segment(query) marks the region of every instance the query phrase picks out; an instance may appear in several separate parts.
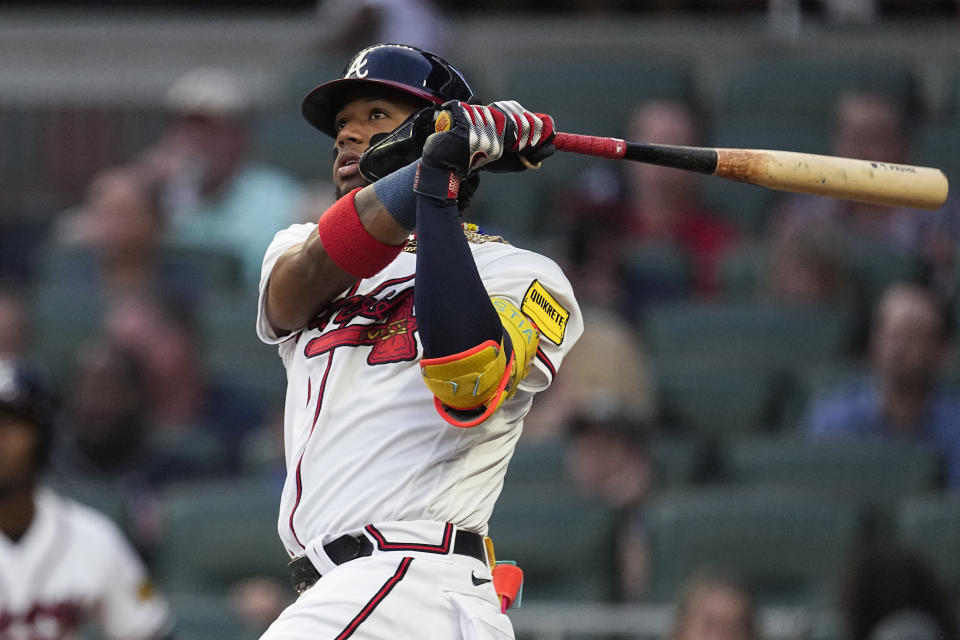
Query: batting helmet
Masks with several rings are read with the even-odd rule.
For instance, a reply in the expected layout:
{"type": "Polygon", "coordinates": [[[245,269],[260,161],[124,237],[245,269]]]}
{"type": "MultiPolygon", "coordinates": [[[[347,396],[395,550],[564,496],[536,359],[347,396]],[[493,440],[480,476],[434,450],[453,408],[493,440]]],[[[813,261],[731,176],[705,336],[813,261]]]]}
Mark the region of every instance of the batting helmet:
{"type": "Polygon", "coordinates": [[[42,384],[23,367],[6,360],[0,360],[0,418],[6,417],[24,421],[32,425],[37,431],[37,445],[35,453],[35,469],[39,469],[46,463],[52,443],[53,423],[53,407],[51,399],[42,384]]]}
{"type": "Polygon", "coordinates": [[[311,91],[304,99],[301,109],[303,117],[316,128],[335,139],[336,133],[334,119],[338,110],[343,106],[347,92],[359,86],[374,84],[390,88],[422,100],[425,106],[432,104],[438,105],[451,100],[470,101],[475,99],[474,92],[462,74],[447,61],[434,54],[412,46],[397,44],[378,44],[361,50],[352,57],[345,67],[341,78],[322,84],[311,91]]]}

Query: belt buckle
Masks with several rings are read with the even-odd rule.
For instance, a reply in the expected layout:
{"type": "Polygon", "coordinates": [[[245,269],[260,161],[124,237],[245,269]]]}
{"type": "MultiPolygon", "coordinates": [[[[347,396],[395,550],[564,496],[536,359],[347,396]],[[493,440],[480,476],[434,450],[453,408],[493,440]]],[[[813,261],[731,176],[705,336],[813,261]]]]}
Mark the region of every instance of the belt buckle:
{"type": "Polygon", "coordinates": [[[298,596],[302,594],[316,583],[321,576],[307,556],[299,556],[288,562],[288,567],[291,584],[298,596]]]}

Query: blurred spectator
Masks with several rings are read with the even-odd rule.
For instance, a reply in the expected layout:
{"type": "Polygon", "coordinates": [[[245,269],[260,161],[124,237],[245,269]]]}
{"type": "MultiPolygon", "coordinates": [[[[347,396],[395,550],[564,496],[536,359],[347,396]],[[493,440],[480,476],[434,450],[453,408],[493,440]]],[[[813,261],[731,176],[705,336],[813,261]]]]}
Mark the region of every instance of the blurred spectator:
{"type": "Polygon", "coordinates": [[[568,466],[573,482],[588,495],[612,505],[627,508],[638,505],[647,494],[652,484],[652,468],[649,449],[649,427],[623,410],[622,406],[602,395],[593,399],[578,410],[570,421],[571,445],[568,466]]]}
{"type": "Polygon", "coordinates": [[[142,173],[126,166],[102,171],[91,183],[85,203],[61,218],[54,236],[55,244],[47,256],[47,267],[42,275],[44,286],[68,287],[72,292],[81,292],[105,303],[112,299],[134,294],[164,293],[189,300],[197,297],[200,284],[196,275],[173,263],[163,262],[161,254],[161,244],[166,225],[157,200],[158,194],[146,181],[142,173]]]}
{"type": "MultiPolygon", "coordinates": [[[[558,203],[566,230],[566,256],[571,280],[582,303],[614,309],[632,318],[646,307],[664,300],[695,295],[709,298],[716,293],[720,260],[740,239],[736,228],[701,203],[697,188],[700,177],[696,173],[644,163],[626,163],[622,181],[611,171],[598,166],[585,171],[572,189],[563,193],[558,203]]],[[[694,109],[685,102],[669,99],[655,99],[638,104],[628,122],[627,138],[646,142],[695,146],[700,142],[694,109]]]]}
{"type": "MultiPolygon", "coordinates": [[[[627,170],[628,211],[625,232],[630,241],[649,243],[666,243],[686,252],[693,263],[695,292],[703,296],[710,296],[716,292],[719,258],[737,242],[738,234],[734,226],[724,220],[720,215],[706,209],[699,199],[697,186],[700,176],[693,172],[642,163],[628,163],[627,170]]],[[[639,104],[628,123],[627,139],[647,142],[690,146],[701,143],[696,114],[689,104],[672,100],[655,100],[639,104]]]]}
{"type": "Polygon", "coordinates": [[[949,593],[936,569],[912,550],[893,543],[874,542],[855,547],[844,569],[840,587],[839,610],[845,630],[845,640],[958,640],[959,636],[957,615],[949,593]]]}
{"type": "Polygon", "coordinates": [[[763,277],[762,295],[776,303],[805,306],[832,305],[848,305],[856,302],[852,267],[843,238],[817,227],[801,228],[797,227],[781,234],[772,244],[763,277]]]}
{"type": "Polygon", "coordinates": [[[331,50],[356,51],[363,47],[379,43],[404,43],[444,55],[448,38],[448,27],[444,17],[431,0],[319,0],[318,5],[318,23],[323,25],[324,35],[318,46],[325,54],[331,50]]]}
{"type": "Polygon", "coordinates": [[[648,556],[645,529],[641,504],[650,492],[653,481],[653,464],[651,459],[649,426],[625,411],[621,405],[603,394],[582,405],[570,421],[570,444],[567,460],[568,472],[574,486],[586,496],[619,509],[621,522],[617,529],[617,577],[618,599],[641,600],[648,583],[648,556]]]}
{"type": "Polygon", "coordinates": [[[204,369],[203,346],[193,312],[176,301],[152,297],[135,297],[123,300],[109,309],[105,319],[105,332],[114,340],[136,354],[145,370],[146,385],[149,390],[149,410],[160,437],[175,441],[186,438],[199,444],[205,441],[216,448],[208,462],[209,471],[238,471],[241,464],[243,439],[262,423],[263,408],[247,394],[223,380],[212,380],[204,369]]]}
{"type": "Polygon", "coordinates": [[[155,589],[140,559],[114,523],[101,513],[66,498],[40,484],[39,478],[45,465],[52,433],[52,403],[41,385],[8,362],[0,361],[0,584],[4,587],[0,600],[0,638],[71,638],[93,622],[107,638],[156,639],[168,635],[172,622],[168,605],[155,589]]]}
{"type": "Polygon", "coordinates": [[[560,252],[564,270],[568,275],[581,305],[621,311],[630,306],[625,300],[626,294],[618,248],[623,244],[622,222],[625,208],[622,180],[612,169],[595,165],[580,173],[569,192],[563,192],[558,199],[557,205],[560,211],[561,241],[560,252]]]}
{"type": "Polygon", "coordinates": [[[581,338],[564,359],[565,366],[554,382],[534,404],[524,423],[523,445],[561,436],[568,427],[570,419],[593,398],[604,397],[621,407],[631,418],[646,423],[652,422],[657,414],[656,393],[648,356],[629,325],[621,318],[609,311],[583,308],[585,330],[581,338]]]}
{"type": "MultiPolygon", "coordinates": [[[[944,293],[949,293],[954,286],[957,246],[960,239],[960,216],[955,202],[950,201],[938,211],[927,211],[868,204],[818,196],[796,195],[785,200],[773,226],[774,236],[799,228],[818,227],[835,233],[850,242],[851,249],[866,248],[883,248],[897,253],[915,255],[924,260],[931,271],[931,282],[944,293]]],[[[890,96],[860,92],[847,92],[839,96],[835,110],[835,130],[833,136],[833,153],[839,156],[893,163],[909,163],[911,159],[911,131],[906,113],[906,107],[890,96]]]]}
{"type": "Polygon", "coordinates": [[[758,640],[756,606],[749,591],[737,576],[715,569],[703,569],[692,576],[683,586],[675,609],[673,627],[667,640],[758,640]]]}
{"type": "Polygon", "coordinates": [[[197,471],[190,462],[180,457],[169,455],[156,445],[156,425],[150,421],[150,397],[145,370],[137,356],[132,350],[115,342],[99,340],[84,344],[78,353],[75,373],[68,388],[62,417],[61,436],[55,457],[55,469],[67,478],[101,480],[119,486],[157,488],[167,483],[193,475],[197,471]]]}
{"type": "Polygon", "coordinates": [[[212,248],[233,251],[241,263],[245,280],[249,283],[258,283],[264,251],[276,232],[296,220],[302,197],[301,187],[295,180],[275,169],[256,165],[249,155],[253,101],[241,78],[222,68],[201,67],[186,73],[171,86],[164,100],[172,120],[162,138],[135,165],[146,184],[155,189],[168,225],[168,236],[174,245],[198,248],[212,248]]]}
{"type": "Polygon", "coordinates": [[[0,288],[0,360],[20,361],[24,360],[27,354],[29,338],[26,304],[19,294],[10,289],[0,288]]]}
{"type": "Polygon", "coordinates": [[[948,357],[952,331],[950,313],[933,292],[914,285],[897,284],[884,293],[875,311],[871,340],[871,375],[848,388],[832,391],[811,404],[807,418],[807,427],[813,436],[834,436],[880,437],[932,443],[940,452],[946,464],[948,485],[960,487],[960,397],[943,389],[943,370],[948,357]]]}
{"type": "Polygon", "coordinates": [[[125,518],[125,526],[138,549],[149,560],[159,539],[159,493],[168,484],[198,476],[201,468],[192,457],[163,443],[149,415],[150,398],[145,372],[136,355],[128,349],[114,342],[99,340],[84,345],[77,354],[76,370],[67,389],[53,459],[52,471],[55,484],[71,495],[82,495],[87,491],[108,492],[117,500],[125,518]]]}

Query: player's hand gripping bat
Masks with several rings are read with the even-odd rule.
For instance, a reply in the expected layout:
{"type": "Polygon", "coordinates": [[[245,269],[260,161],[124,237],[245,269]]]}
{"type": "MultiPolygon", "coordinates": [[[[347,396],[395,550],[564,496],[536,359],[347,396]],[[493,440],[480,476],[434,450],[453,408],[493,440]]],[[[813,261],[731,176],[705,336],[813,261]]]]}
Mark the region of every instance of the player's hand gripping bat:
{"type": "Polygon", "coordinates": [[[933,210],[943,205],[948,193],[948,181],[940,169],[777,150],[697,147],[631,142],[615,138],[599,137],[557,132],[553,142],[557,150],[614,159],[625,159],[699,172],[778,190],[819,195],[876,204],[933,210]]]}

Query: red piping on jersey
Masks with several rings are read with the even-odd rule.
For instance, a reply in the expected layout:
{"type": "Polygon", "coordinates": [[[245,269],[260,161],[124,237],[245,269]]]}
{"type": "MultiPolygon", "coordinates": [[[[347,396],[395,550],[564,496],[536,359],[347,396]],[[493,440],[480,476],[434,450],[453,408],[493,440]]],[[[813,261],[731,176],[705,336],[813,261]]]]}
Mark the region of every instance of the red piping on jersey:
{"type": "Polygon", "coordinates": [[[413,560],[411,557],[404,557],[400,563],[397,570],[393,576],[387,580],[377,593],[373,596],[342,632],[334,640],[345,640],[355,633],[357,629],[372,613],[375,609],[404,577],[409,567],[413,560]]]}
{"type": "Polygon", "coordinates": [[[552,378],[556,376],[556,369],[555,367],[545,354],[542,349],[538,347],[538,349],[536,353],[536,357],[547,367],[550,372],[552,378]]]}
{"type": "Polygon", "coordinates": [[[454,528],[452,524],[446,522],[442,542],[438,545],[411,543],[388,542],[380,531],[376,529],[374,525],[368,525],[364,528],[376,541],[378,549],[382,551],[419,551],[431,553],[446,554],[449,552],[454,528]]]}
{"type": "Polygon", "coordinates": [[[326,383],[328,375],[332,367],[332,361],[333,353],[331,351],[327,364],[318,392],[316,410],[308,437],[298,461],[295,476],[297,488],[297,494],[295,504],[291,510],[288,522],[290,530],[299,546],[305,549],[305,545],[300,540],[295,530],[294,521],[294,517],[302,497],[302,481],[301,470],[303,459],[309,440],[313,433],[321,408],[326,383]]]}

